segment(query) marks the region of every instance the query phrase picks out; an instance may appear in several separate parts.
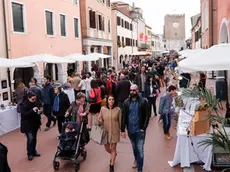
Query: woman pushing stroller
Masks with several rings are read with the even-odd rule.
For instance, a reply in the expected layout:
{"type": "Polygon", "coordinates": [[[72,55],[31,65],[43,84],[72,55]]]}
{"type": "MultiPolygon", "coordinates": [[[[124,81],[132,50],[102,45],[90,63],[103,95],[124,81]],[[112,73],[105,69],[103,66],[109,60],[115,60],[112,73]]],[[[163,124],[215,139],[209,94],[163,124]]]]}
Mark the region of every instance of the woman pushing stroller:
{"type": "Polygon", "coordinates": [[[73,102],[70,106],[66,112],[65,117],[68,118],[66,117],[71,117],[71,121],[74,122],[78,122],[76,123],[80,124],[83,117],[84,117],[85,115],[86,117],[89,112],[90,104],[85,101],[86,99],[86,97],[84,93],[80,92],[77,94],[77,98],[76,101],[73,102]]]}

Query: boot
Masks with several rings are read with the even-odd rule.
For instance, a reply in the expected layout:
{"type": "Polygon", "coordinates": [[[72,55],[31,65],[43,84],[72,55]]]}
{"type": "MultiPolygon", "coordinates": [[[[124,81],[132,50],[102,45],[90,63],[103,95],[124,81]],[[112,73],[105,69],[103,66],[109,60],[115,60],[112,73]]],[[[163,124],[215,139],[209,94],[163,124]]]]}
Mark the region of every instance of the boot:
{"type": "Polygon", "coordinates": [[[110,163],[110,172],[114,172],[114,165],[111,165],[110,163]]]}

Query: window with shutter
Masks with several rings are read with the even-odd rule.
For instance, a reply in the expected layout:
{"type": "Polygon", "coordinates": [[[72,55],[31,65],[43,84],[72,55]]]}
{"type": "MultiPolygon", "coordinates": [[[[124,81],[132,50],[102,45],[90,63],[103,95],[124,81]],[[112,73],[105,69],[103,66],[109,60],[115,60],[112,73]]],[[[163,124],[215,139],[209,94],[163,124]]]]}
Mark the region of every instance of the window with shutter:
{"type": "Polygon", "coordinates": [[[133,25],[131,23],[130,25],[130,29],[132,32],[133,28],[133,25]]]}
{"type": "Polygon", "coordinates": [[[75,37],[78,38],[79,38],[79,22],[77,18],[74,18],[74,25],[75,37]]]}
{"type": "Polygon", "coordinates": [[[12,2],[12,11],[13,15],[12,13],[13,19],[13,28],[15,32],[23,32],[25,31],[24,26],[24,22],[23,7],[24,7],[23,5],[18,3],[12,2]]]}
{"type": "Polygon", "coordinates": [[[110,24],[110,19],[108,19],[108,33],[112,32],[111,31],[110,24]]]}
{"type": "Polygon", "coordinates": [[[121,21],[120,17],[117,17],[117,25],[120,26],[122,24],[120,23],[121,21]]]}
{"type": "Polygon", "coordinates": [[[66,36],[66,16],[61,14],[60,17],[60,24],[61,32],[61,36],[66,36]]]}
{"type": "Polygon", "coordinates": [[[105,31],[105,19],[106,18],[102,17],[102,31],[105,31]]]}
{"type": "Polygon", "coordinates": [[[121,26],[124,27],[124,21],[125,20],[121,19],[121,26]]]}
{"type": "Polygon", "coordinates": [[[100,15],[98,15],[98,30],[102,30],[102,16],[100,15]]]}
{"type": "Polygon", "coordinates": [[[46,15],[46,25],[47,35],[54,35],[53,19],[53,12],[47,11],[45,11],[46,15]]]}
{"type": "Polygon", "coordinates": [[[127,24],[127,29],[130,29],[130,25],[128,21],[127,24]]]}

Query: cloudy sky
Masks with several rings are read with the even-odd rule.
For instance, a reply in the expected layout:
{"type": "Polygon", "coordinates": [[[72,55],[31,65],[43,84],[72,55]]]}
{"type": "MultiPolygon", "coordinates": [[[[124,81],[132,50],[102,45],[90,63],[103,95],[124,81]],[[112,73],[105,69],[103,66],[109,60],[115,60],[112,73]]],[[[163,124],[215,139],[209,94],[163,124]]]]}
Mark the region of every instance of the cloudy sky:
{"type": "MultiPolygon", "coordinates": [[[[199,13],[200,11],[200,0],[119,0],[131,4],[134,2],[136,6],[141,7],[144,12],[143,14],[147,24],[151,26],[152,27],[152,31],[156,33],[163,33],[163,29],[164,19],[165,14],[180,13],[185,13],[186,19],[186,37],[189,38],[190,36],[191,22],[190,17],[199,13]]],[[[117,0],[112,0],[112,2],[115,1],[119,1],[117,0]]]]}

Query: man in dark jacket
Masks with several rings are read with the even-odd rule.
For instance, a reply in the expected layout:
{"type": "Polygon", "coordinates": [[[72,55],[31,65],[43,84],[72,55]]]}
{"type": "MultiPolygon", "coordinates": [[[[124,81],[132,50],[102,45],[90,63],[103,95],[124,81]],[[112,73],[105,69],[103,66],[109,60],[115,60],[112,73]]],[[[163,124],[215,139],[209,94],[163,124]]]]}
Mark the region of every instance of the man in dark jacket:
{"type": "Polygon", "coordinates": [[[130,98],[129,98],[125,100],[122,112],[122,116],[121,127],[122,137],[126,138],[125,129],[126,127],[128,131],[128,135],[132,144],[135,160],[133,166],[133,168],[138,168],[138,172],[142,172],[143,165],[144,159],[144,147],[146,131],[149,121],[151,115],[149,105],[146,99],[138,95],[138,86],[133,84],[130,88],[130,98]]]}
{"type": "Polygon", "coordinates": [[[45,84],[43,90],[43,101],[44,105],[43,108],[44,114],[47,118],[47,121],[45,131],[48,131],[50,128],[51,122],[52,120],[54,124],[53,124],[55,127],[56,123],[56,119],[52,114],[52,107],[54,100],[54,89],[50,82],[51,81],[51,77],[49,76],[45,76],[44,78],[44,82],[45,84]]]}
{"type": "Polygon", "coordinates": [[[129,97],[130,88],[131,84],[129,80],[122,74],[121,73],[120,79],[121,79],[117,84],[117,91],[116,89],[117,96],[116,94],[117,98],[118,104],[121,109],[123,108],[123,104],[125,100],[129,97]]]}
{"type": "Polygon", "coordinates": [[[139,88],[139,92],[142,97],[144,96],[145,83],[147,78],[146,74],[146,70],[145,66],[142,66],[141,69],[140,73],[137,75],[136,76],[134,82],[138,87],[139,88]]]}

